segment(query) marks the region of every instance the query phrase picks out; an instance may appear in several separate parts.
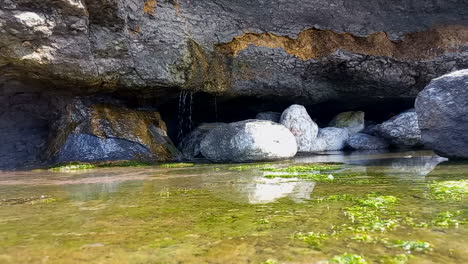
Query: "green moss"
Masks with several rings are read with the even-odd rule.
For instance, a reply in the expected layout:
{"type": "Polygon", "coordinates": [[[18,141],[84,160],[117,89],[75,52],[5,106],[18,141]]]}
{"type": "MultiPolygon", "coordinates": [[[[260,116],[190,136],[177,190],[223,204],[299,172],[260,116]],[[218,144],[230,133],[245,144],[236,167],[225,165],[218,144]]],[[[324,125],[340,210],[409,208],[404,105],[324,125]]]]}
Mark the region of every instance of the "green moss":
{"type": "Polygon", "coordinates": [[[334,180],[334,178],[332,175],[320,174],[271,174],[269,175],[265,175],[264,177],[269,179],[276,178],[285,178],[287,179],[292,178],[296,178],[300,179],[317,181],[324,182],[329,182],[334,180]]]}
{"type": "Polygon", "coordinates": [[[330,258],[330,263],[341,264],[366,264],[368,263],[362,256],[354,254],[350,254],[346,253],[345,254],[337,256],[334,256],[331,260],[330,258]]]}
{"type": "Polygon", "coordinates": [[[191,167],[195,165],[196,164],[190,163],[166,163],[168,164],[164,164],[160,165],[160,167],[165,168],[180,168],[191,167]]]}
{"type": "Polygon", "coordinates": [[[343,166],[336,164],[309,164],[305,165],[299,165],[291,166],[284,168],[277,168],[271,167],[260,169],[263,171],[278,172],[299,173],[304,172],[325,171],[337,170],[341,168],[343,166]]]}
{"type": "Polygon", "coordinates": [[[456,181],[449,181],[435,182],[429,185],[431,192],[432,197],[438,200],[461,200],[464,196],[464,195],[468,194],[468,180],[460,180],[456,181]]]}
{"type": "Polygon", "coordinates": [[[432,250],[432,246],[430,243],[423,241],[412,241],[396,240],[389,243],[388,244],[389,247],[400,248],[401,248],[409,252],[427,252],[432,250]]]}

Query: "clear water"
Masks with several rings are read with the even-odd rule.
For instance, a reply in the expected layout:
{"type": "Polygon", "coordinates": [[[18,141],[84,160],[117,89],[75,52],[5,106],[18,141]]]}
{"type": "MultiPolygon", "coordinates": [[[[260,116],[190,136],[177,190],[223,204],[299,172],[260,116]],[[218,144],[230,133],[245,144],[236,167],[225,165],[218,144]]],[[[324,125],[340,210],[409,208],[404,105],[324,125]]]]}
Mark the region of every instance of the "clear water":
{"type": "Polygon", "coordinates": [[[408,263],[468,263],[468,226],[462,223],[468,216],[468,206],[463,196],[456,199],[434,199],[429,187],[433,182],[468,179],[468,163],[443,163],[429,151],[420,152],[335,154],[309,157],[300,157],[288,162],[280,162],[274,166],[285,166],[290,163],[345,162],[339,171],[326,172],[336,176],[334,181],[317,182],[291,178],[264,178],[266,173],[258,168],[239,170],[228,169],[236,165],[212,165],[202,164],[187,168],[144,167],[140,168],[108,168],[69,172],[34,171],[28,172],[0,172],[0,263],[263,263],[269,259],[282,263],[326,263],[334,256],[346,253],[361,255],[369,263],[401,263],[391,257],[403,254],[411,256],[408,263]],[[349,208],[360,204],[359,200],[376,196],[393,196],[399,199],[397,203],[379,210],[379,219],[395,221],[395,225],[385,231],[373,230],[360,230],[365,223],[354,220],[346,213],[349,208]],[[429,242],[432,249],[419,252],[395,246],[396,240],[429,242]],[[298,238],[300,232],[325,234],[319,243],[308,243],[298,238]],[[439,212],[457,212],[449,226],[436,225],[439,212]],[[365,235],[366,241],[355,240],[365,235]]]}

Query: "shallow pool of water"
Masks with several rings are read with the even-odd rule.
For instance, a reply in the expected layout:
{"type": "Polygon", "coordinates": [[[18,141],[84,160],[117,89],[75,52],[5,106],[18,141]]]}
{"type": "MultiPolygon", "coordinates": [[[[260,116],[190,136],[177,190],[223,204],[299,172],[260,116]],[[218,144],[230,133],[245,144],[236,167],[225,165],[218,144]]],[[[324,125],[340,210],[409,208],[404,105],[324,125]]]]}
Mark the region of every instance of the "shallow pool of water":
{"type": "Polygon", "coordinates": [[[468,207],[463,193],[434,193],[436,183],[468,180],[468,163],[446,163],[428,150],[392,153],[361,152],[299,157],[290,161],[251,166],[200,164],[185,168],[142,167],[138,168],[106,168],[65,172],[39,171],[17,172],[0,172],[0,263],[264,263],[268,260],[272,263],[326,263],[336,256],[341,256],[346,253],[359,255],[369,263],[468,263],[468,225],[464,224],[468,216],[468,207]],[[263,168],[286,168],[290,166],[317,162],[344,163],[335,169],[317,172],[326,176],[323,180],[314,180],[297,177],[280,177],[286,173],[268,171],[263,168]]]}

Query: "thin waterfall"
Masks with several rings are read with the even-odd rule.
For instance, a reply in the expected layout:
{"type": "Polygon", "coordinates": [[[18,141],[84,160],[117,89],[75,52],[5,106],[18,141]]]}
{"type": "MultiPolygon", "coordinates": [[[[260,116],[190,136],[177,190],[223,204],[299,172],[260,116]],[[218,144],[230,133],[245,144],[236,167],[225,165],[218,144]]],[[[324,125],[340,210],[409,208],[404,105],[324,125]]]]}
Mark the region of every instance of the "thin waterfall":
{"type": "Polygon", "coordinates": [[[182,140],[182,139],[184,135],[192,130],[192,114],[193,94],[191,91],[181,90],[179,94],[178,118],[178,129],[179,129],[177,137],[179,141],[182,140]]]}

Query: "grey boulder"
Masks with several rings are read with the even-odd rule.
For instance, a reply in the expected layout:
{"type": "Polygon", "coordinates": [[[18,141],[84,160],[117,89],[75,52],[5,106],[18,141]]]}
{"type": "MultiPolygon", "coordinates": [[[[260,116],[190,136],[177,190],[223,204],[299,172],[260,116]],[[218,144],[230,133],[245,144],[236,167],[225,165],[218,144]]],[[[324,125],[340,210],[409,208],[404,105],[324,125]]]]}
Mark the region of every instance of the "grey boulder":
{"type": "Polygon", "coordinates": [[[414,109],[410,109],[382,123],[379,127],[378,134],[384,138],[388,140],[394,145],[398,147],[417,147],[422,145],[421,140],[421,132],[419,128],[417,115],[414,109]]]}
{"type": "Polygon", "coordinates": [[[280,122],[281,115],[282,114],[278,112],[274,112],[268,111],[270,112],[263,112],[259,113],[256,115],[256,119],[261,120],[265,120],[272,121],[278,123],[280,122]]]}
{"type": "Polygon", "coordinates": [[[389,147],[388,143],[385,139],[378,137],[366,134],[361,133],[357,133],[350,136],[347,141],[347,145],[352,149],[359,150],[367,150],[384,149],[389,147]]]}
{"type": "Polygon", "coordinates": [[[211,129],[227,124],[225,123],[203,123],[187,135],[184,138],[178,145],[179,150],[181,151],[184,159],[188,160],[192,160],[201,156],[200,144],[201,142],[211,129]]]}
{"type": "Polygon", "coordinates": [[[349,130],[350,133],[358,133],[360,132],[364,129],[365,125],[365,113],[361,111],[350,111],[348,112],[344,112],[339,114],[335,116],[329,124],[329,127],[345,128],[349,130]]]}
{"type": "Polygon", "coordinates": [[[295,104],[290,106],[283,112],[281,116],[280,123],[290,130],[295,137],[297,142],[298,152],[308,152],[317,136],[318,132],[318,127],[316,123],[312,120],[304,106],[295,104]]]}
{"type": "Polygon", "coordinates": [[[332,151],[341,150],[345,148],[347,140],[349,136],[349,131],[344,128],[328,127],[319,130],[317,138],[313,142],[313,143],[309,149],[309,152],[315,152],[332,151]]]}
{"type": "Polygon", "coordinates": [[[456,71],[433,80],[417,97],[415,105],[421,131],[423,143],[434,150],[439,155],[454,159],[468,159],[468,69],[456,71]]]}
{"type": "Polygon", "coordinates": [[[207,134],[201,142],[200,147],[202,155],[209,160],[215,162],[242,162],[263,161],[285,159],[294,157],[297,152],[297,144],[294,136],[286,127],[270,121],[258,120],[253,119],[232,123],[214,128],[207,134]]]}

